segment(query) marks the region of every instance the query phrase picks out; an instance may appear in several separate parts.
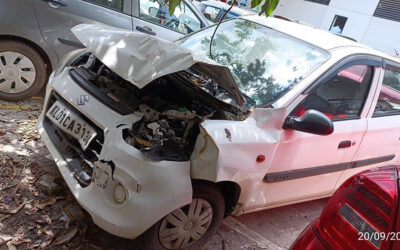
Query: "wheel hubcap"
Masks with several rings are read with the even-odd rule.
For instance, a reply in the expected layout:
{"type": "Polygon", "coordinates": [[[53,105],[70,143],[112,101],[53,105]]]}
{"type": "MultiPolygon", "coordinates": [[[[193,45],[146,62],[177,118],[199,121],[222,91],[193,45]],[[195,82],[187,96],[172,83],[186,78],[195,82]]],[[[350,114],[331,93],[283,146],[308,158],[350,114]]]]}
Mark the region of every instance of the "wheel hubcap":
{"type": "Polygon", "coordinates": [[[161,223],[159,230],[159,239],[163,247],[170,249],[180,249],[188,247],[204,236],[211,224],[213,215],[213,211],[209,202],[203,199],[193,199],[192,203],[176,210],[166,216],[161,223]]]}
{"type": "Polygon", "coordinates": [[[31,87],[34,82],[36,77],[36,73],[35,68],[32,62],[29,58],[24,55],[17,52],[9,51],[4,52],[0,52],[0,92],[11,93],[19,93],[24,91],[31,87]]]}

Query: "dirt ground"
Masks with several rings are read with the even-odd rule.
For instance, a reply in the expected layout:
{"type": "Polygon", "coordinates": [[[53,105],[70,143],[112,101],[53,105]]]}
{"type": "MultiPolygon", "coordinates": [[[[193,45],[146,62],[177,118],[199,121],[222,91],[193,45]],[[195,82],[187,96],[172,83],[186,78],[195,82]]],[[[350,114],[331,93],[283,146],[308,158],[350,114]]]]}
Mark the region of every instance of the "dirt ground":
{"type": "MultiPolygon", "coordinates": [[[[93,223],[90,217],[75,200],[62,178],[54,162],[49,154],[36,129],[36,123],[42,107],[43,99],[39,97],[17,103],[0,101],[0,249],[107,249],[136,249],[136,241],[123,239],[112,235],[102,230],[93,223]],[[50,191],[38,185],[40,179],[44,174],[55,180],[50,191]]],[[[297,236],[307,224],[319,215],[327,200],[316,201],[242,216],[238,218],[228,217],[223,223],[218,231],[203,249],[287,249],[297,236]]]]}
{"type": "Polygon", "coordinates": [[[30,249],[34,248],[43,249],[113,249],[132,249],[136,245],[134,241],[122,239],[109,234],[93,224],[90,217],[75,200],[62,178],[55,164],[36,130],[36,123],[41,110],[43,101],[41,97],[17,103],[0,101],[0,249],[30,249]],[[57,185],[55,189],[51,194],[41,191],[36,183],[42,175],[51,175],[57,185]]]}

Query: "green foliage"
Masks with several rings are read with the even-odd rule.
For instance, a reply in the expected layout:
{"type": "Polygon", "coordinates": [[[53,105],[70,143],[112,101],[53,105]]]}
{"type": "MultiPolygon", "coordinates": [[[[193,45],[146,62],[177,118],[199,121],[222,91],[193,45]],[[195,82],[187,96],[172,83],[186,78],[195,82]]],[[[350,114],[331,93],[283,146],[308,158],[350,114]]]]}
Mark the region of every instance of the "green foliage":
{"type": "Polygon", "coordinates": [[[173,14],[177,6],[180,5],[180,4],[182,0],[165,0],[166,3],[169,4],[169,11],[171,16],[173,16],[173,14]]]}
{"type": "MultiPolygon", "coordinates": [[[[279,0],[265,0],[264,4],[262,5],[261,12],[258,14],[262,15],[264,12],[266,16],[270,16],[273,12],[277,6],[279,2],[279,0]]],[[[254,1],[260,1],[258,0],[252,0],[252,5],[254,1]]]]}
{"type": "Polygon", "coordinates": [[[259,5],[264,1],[262,0],[252,0],[251,4],[251,8],[254,8],[259,5]]]}
{"type": "MultiPolygon", "coordinates": [[[[262,4],[261,11],[259,14],[260,15],[265,14],[266,16],[270,16],[273,12],[277,6],[279,2],[279,0],[251,0],[251,7],[254,8],[262,4]]],[[[165,0],[166,3],[169,4],[169,11],[171,16],[172,16],[174,12],[176,7],[180,4],[182,0],[165,0]]]]}

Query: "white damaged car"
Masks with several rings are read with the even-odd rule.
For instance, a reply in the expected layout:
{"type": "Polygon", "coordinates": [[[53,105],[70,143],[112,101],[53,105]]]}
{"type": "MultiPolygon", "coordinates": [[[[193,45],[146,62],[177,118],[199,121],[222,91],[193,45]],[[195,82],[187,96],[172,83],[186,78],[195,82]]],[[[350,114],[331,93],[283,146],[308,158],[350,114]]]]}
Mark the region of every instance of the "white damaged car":
{"type": "Polygon", "coordinates": [[[50,78],[43,111],[38,122],[38,129],[66,182],[77,200],[90,214],[96,224],[112,234],[131,239],[141,236],[146,249],[199,249],[216,230],[224,217],[330,196],[349,176],[366,169],[399,162],[400,130],[400,64],[399,60],[328,32],[274,18],[249,16],[227,21],[221,24],[213,40],[210,53],[210,39],[215,27],[208,28],[192,34],[174,43],[149,35],[97,25],[82,24],[74,28],[73,33],[87,48],[67,54],[50,78]]]}

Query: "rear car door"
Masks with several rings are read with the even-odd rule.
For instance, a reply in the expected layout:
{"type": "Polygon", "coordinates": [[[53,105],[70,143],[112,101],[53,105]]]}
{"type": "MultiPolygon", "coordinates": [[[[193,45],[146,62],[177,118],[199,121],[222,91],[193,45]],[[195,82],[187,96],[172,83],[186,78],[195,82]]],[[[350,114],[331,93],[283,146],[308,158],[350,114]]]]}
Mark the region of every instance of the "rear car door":
{"type": "Polygon", "coordinates": [[[66,53],[76,48],[83,47],[71,32],[71,28],[82,23],[102,23],[124,29],[132,30],[131,9],[131,0],[34,0],[35,9],[41,32],[44,38],[55,50],[59,58],[66,53]]]}
{"type": "Polygon", "coordinates": [[[370,107],[374,94],[370,89],[374,89],[379,79],[380,68],[375,66],[381,65],[381,61],[368,60],[362,57],[358,59],[346,58],[322,77],[305,92],[306,96],[299,104],[292,108],[291,116],[300,117],[308,110],[313,109],[322,112],[332,120],[334,125],[334,132],[326,136],[316,135],[293,130],[284,130],[282,139],[277,148],[270,168],[264,179],[266,183],[265,188],[269,205],[276,203],[282,204],[328,196],[332,194],[338,181],[344,170],[353,166],[352,161],[367,129],[367,122],[366,115],[370,107]]]}
{"type": "Polygon", "coordinates": [[[381,75],[381,79],[376,92],[374,100],[367,119],[368,125],[368,129],[360,147],[354,160],[359,163],[361,169],[350,169],[346,171],[337,185],[337,187],[342,184],[345,180],[359,171],[399,162],[400,144],[400,65],[393,62],[386,61],[385,68],[381,75]],[[361,166],[363,162],[365,165],[361,166]]]}
{"type": "Polygon", "coordinates": [[[209,24],[206,21],[199,11],[188,1],[183,1],[177,6],[173,15],[171,16],[169,12],[169,6],[162,0],[153,1],[145,0],[132,0],[132,15],[133,29],[137,31],[157,36],[170,41],[173,41],[183,36],[199,30],[209,24]]]}

